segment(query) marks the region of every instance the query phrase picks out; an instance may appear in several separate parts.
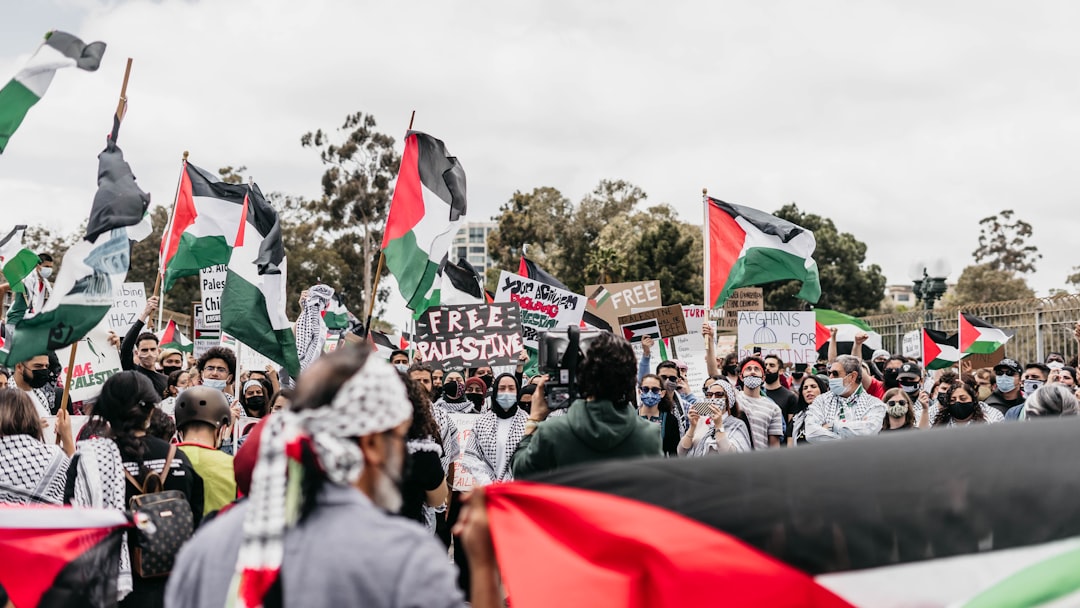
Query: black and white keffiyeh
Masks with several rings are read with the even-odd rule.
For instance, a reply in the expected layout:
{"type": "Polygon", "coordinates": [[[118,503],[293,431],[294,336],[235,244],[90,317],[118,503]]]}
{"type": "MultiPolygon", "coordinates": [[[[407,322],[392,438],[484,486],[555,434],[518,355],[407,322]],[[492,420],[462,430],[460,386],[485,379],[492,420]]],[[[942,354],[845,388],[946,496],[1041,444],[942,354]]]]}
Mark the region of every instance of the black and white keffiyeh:
{"type": "Polygon", "coordinates": [[[48,445],[34,437],[27,435],[9,435],[0,437],[0,503],[17,504],[35,503],[62,504],[69,461],[61,449],[54,445],[48,445]]]}
{"type": "Polygon", "coordinates": [[[334,294],[333,288],[323,284],[319,284],[309,288],[308,293],[295,326],[295,337],[301,370],[305,369],[322,354],[325,344],[327,329],[321,314],[326,310],[330,303],[334,294]]]}
{"type": "MultiPolygon", "coordinates": [[[[126,510],[125,500],[126,486],[122,459],[118,448],[112,439],[97,437],[76,443],[77,469],[74,489],[73,506],[126,510]]],[[[122,599],[133,590],[133,584],[126,532],[121,545],[119,578],[118,579],[118,599],[122,599]]]]}
{"type": "MultiPolygon", "coordinates": [[[[40,414],[48,415],[52,413],[52,407],[55,402],[55,386],[48,384],[43,387],[24,391],[30,394],[36,408],[40,405],[45,411],[39,411],[40,414]]],[[[23,390],[18,386],[13,372],[9,378],[6,387],[18,390],[23,390]]]]}
{"type": "Polygon", "coordinates": [[[512,456],[524,435],[524,429],[528,416],[519,409],[510,420],[509,436],[504,444],[500,446],[498,442],[498,426],[501,419],[492,412],[484,413],[476,422],[466,448],[464,463],[472,474],[477,486],[481,486],[496,482],[513,480],[511,465],[512,456]],[[498,466],[501,461],[502,467],[498,466]]]}
{"type": "Polygon", "coordinates": [[[282,564],[284,535],[298,520],[304,468],[300,462],[304,444],[310,445],[322,472],[331,483],[351,486],[361,475],[364,463],[363,455],[355,438],[388,431],[408,420],[412,415],[413,408],[399,374],[387,361],[371,355],[365,363],[341,388],[328,406],[294,412],[286,409],[269,417],[261,437],[259,451],[253,473],[249,507],[243,527],[243,540],[233,581],[228,606],[256,607],[262,605],[265,594],[277,578],[282,564]]]}
{"type": "Polygon", "coordinates": [[[460,445],[458,441],[458,429],[452,418],[443,407],[433,404],[431,408],[432,414],[440,429],[441,438],[443,447],[440,459],[443,467],[444,473],[448,472],[450,464],[457,460],[460,455],[460,445]]]}

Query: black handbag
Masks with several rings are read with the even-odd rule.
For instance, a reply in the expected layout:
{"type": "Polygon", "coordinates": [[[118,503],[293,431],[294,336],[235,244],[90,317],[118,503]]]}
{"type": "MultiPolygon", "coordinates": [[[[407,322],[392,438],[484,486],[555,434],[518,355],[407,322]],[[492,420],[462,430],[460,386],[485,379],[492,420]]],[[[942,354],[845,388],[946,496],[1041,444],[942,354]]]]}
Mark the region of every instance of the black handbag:
{"type": "Polygon", "coordinates": [[[138,528],[129,534],[129,543],[132,571],[143,578],[166,577],[172,570],[179,548],[193,535],[194,523],[193,513],[185,495],[178,490],[164,490],[164,483],[169,474],[176,447],[172,445],[162,470],[158,473],[148,472],[141,484],[125,470],[125,476],[140,493],[129,500],[129,508],[138,528]]]}

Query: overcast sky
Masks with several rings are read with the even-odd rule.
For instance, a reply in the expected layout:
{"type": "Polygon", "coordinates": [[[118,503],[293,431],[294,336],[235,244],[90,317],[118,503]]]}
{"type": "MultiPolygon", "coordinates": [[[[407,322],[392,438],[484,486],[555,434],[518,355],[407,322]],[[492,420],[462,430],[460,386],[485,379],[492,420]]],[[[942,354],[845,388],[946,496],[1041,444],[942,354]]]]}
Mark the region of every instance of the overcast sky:
{"type": "Polygon", "coordinates": [[[315,153],[298,145],[306,130],[337,127],[348,112],[374,113],[382,131],[403,136],[411,110],[417,110],[416,127],[443,139],[467,169],[470,219],[489,219],[514,191],[552,185],[576,202],[603,178],[626,179],[645,189],[651,203],[670,202],[686,220],[700,223],[702,186],[718,198],[771,211],[789,202],[827,217],[868,244],[868,262],[881,264],[890,283],[906,283],[913,259],[945,256],[956,280],[977,245],[978,219],[1009,207],[1034,226],[1035,243],[1045,256],[1029,281],[1041,294],[1060,286],[1077,259],[1077,161],[1080,150],[1080,48],[1076,36],[1080,2],[1013,2],[578,2],[275,0],[100,1],[96,0],[0,0],[0,74],[14,74],[49,29],[60,29],[110,45],[98,73],[63,71],[0,156],[1,223],[40,222],[70,230],[86,217],[95,188],[96,161],[114,110],[126,57],[134,57],[129,112],[119,140],[142,186],[160,204],[171,204],[183,150],[200,166],[245,165],[264,190],[316,197],[322,168],[315,153]]]}

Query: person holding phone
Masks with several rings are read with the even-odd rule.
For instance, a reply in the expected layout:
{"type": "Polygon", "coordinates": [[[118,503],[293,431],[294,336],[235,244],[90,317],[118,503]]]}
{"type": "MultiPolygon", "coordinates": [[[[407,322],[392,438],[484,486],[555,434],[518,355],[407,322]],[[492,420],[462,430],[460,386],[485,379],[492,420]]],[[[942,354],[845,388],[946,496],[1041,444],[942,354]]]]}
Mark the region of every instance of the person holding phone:
{"type": "Polygon", "coordinates": [[[731,410],[737,406],[734,388],[724,379],[711,380],[706,388],[704,400],[697,403],[688,413],[690,427],[678,443],[678,452],[679,456],[698,457],[721,453],[747,452],[752,450],[748,424],[731,410]]]}

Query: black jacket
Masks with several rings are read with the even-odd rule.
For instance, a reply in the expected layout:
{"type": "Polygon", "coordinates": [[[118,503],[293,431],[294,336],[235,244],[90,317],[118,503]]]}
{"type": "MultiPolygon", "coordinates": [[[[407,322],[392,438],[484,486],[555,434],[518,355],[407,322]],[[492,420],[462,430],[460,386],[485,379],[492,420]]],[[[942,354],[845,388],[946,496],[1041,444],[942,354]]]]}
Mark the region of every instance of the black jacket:
{"type": "Polygon", "coordinates": [[[168,377],[157,371],[147,369],[137,364],[134,359],[134,351],[137,345],[137,337],[144,332],[145,323],[141,320],[137,320],[128,331],[122,342],[120,350],[122,370],[133,370],[143,374],[151,381],[157,394],[163,397],[168,381],[168,377]]]}

